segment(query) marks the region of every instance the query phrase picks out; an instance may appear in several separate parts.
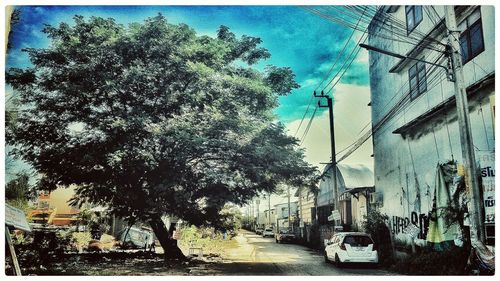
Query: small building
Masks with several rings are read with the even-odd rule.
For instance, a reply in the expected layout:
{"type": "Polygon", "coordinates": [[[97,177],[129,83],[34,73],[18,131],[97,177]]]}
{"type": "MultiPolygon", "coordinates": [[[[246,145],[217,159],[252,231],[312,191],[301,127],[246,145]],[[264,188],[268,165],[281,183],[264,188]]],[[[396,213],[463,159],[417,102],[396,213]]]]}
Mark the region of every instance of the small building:
{"type": "Polygon", "coordinates": [[[305,224],[311,224],[316,218],[312,215],[315,214],[314,208],[315,210],[315,195],[309,188],[299,187],[294,195],[298,198],[298,213],[299,223],[301,227],[305,224]]]}
{"type": "Polygon", "coordinates": [[[309,230],[312,223],[317,220],[315,216],[316,212],[316,204],[315,206],[316,198],[315,194],[309,188],[303,187],[299,187],[294,195],[298,198],[298,229],[295,231],[298,237],[300,237],[303,241],[308,242],[310,241],[309,234],[309,230]]]}
{"type": "Polygon", "coordinates": [[[333,190],[334,188],[331,166],[330,164],[325,167],[322,178],[319,185],[319,189],[317,201],[318,211],[318,223],[321,225],[331,224],[328,219],[334,209],[337,209],[341,215],[341,222],[345,230],[350,230],[354,225],[358,230],[362,220],[367,211],[367,200],[368,192],[373,192],[374,182],[373,171],[363,165],[355,165],[337,164],[337,171],[338,207],[334,208],[335,203],[333,190]],[[355,194],[354,198],[351,196],[355,194]]]}
{"type": "MultiPolygon", "coordinates": [[[[328,218],[331,214],[333,210],[338,208],[334,208],[335,200],[334,189],[333,172],[331,164],[327,164],[324,168],[319,184],[319,188],[316,201],[317,207],[317,220],[320,225],[325,225],[329,223],[328,218]]],[[[345,190],[342,175],[338,164],[336,168],[338,196],[345,190]]]]}
{"type": "Polygon", "coordinates": [[[374,175],[372,170],[363,165],[345,165],[339,164],[338,167],[342,177],[343,189],[344,191],[339,194],[339,208],[342,218],[342,223],[349,230],[362,230],[362,223],[366,215],[369,208],[369,194],[374,192],[374,175]]]}
{"type": "Polygon", "coordinates": [[[298,220],[298,202],[296,201],[294,202],[290,202],[290,212],[291,218],[288,217],[289,213],[288,202],[275,205],[276,215],[276,224],[278,229],[287,228],[293,228],[294,223],[298,220]]]}
{"type": "MultiPolygon", "coordinates": [[[[334,209],[333,179],[331,165],[327,165],[324,169],[319,184],[317,195],[306,188],[299,188],[295,194],[298,198],[299,236],[303,241],[313,244],[319,244],[323,239],[331,237],[333,233],[333,222],[328,220],[334,209]],[[312,237],[311,228],[313,224],[319,225],[319,238],[312,237]],[[320,241],[312,241],[318,239],[320,241]]],[[[362,221],[369,208],[369,194],[374,191],[373,181],[373,173],[368,167],[361,165],[353,165],[337,164],[337,182],[339,193],[339,209],[342,219],[342,223],[344,230],[357,230],[361,229],[362,221]]]]}
{"type": "Polygon", "coordinates": [[[69,200],[72,199],[75,193],[75,189],[74,185],[67,188],[58,188],[50,193],[44,192],[40,193],[38,197],[36,209],[30,210],[27,216],[29,219],[35,223],[43,223],[62,226],[69,225],[78,220],[77,216],[80,211],[79,209],[69,204],[69,200]]]}
{"type": "Polygon", "coordinates": [[[269,210],[264,210],[264,211],[259,213],[257,224],[257,228],[258,227],[264,228],[269,226],[274,228],[276,224],[276,220],[275,209],[273,208],[271,208],[270,217],[269,216],[269,210]]]}

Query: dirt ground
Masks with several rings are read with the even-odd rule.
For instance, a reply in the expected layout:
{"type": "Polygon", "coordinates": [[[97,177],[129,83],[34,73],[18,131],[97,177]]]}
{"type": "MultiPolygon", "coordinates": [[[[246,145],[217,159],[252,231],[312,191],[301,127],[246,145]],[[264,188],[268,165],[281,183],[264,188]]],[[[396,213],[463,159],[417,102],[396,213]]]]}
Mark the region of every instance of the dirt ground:
{"type": "Polygon", "coordinates": [[[146,253],[142,252],[119,252],[97,253],[72,254],[61,257],[47,268],[42,268],[32,271],[30,275],[95,275],[99,276],[122,275],[132,275],[136,276],[145,275],[175,275],[179,276],[186,275],[207,275],[206,268],[215,263],[220,262],[220,257],[206,255],[203,259],[191,258],[187,261],[171,260],[167,261],[163,259],[162,255],[157,253],[146,253]]]}
{"type": "MultiPolygon", "coordinates": [[[[217,264],[224,263],[229,253],[238,245],[236,241],[230,240],[224,243],[222,248],[206,247],[201,256],[197,255],[189,255],[189,247],[182,245],[180,247],[184,254],[188,257],[188,261],[172,260],[165,260],[163,257],[163,248],[157,247],[154,252],[147,252],[140,250],[113,250],[108,252],[78,253],[67,254],[54,258],[54,261],[45,267],[33,268],[22,268],[23,275],[84,275],[101,276],[124,275],[132,275],[136,276],[145,275],[172,275],[176,276],[191,275],[212,275],[217,274],[209,270],[217,264]]],[[[10,262],[5,271],[7,275],[11,275],[10,262]]]]}

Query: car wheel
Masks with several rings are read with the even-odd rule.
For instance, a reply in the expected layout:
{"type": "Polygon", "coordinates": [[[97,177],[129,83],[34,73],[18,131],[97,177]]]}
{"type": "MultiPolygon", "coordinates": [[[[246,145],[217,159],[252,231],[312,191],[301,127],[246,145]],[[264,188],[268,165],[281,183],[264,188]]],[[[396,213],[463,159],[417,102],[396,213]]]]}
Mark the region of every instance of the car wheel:
{"type": "Polygon", "coordinates": [[[335,266],[340,268],[341,266],[342,268],[342,263],[339,258],[337,254],[335,256],[335,266]]]}
{"type": "Polygon", "coordinates": [[[330,259],[329,261],[326,251],[324,253],[324,258],[326,263],[330,263],[330,259]]]}

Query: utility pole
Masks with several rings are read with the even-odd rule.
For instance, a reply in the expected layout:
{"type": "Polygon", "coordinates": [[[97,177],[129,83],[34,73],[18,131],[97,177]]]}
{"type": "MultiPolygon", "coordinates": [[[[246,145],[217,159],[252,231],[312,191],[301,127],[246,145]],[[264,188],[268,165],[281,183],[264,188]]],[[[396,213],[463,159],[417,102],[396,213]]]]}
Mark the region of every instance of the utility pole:
{"type": "Polygon", "coordinates": [[[246,210],[245,209],[246,213],[246,219],[247,217],[246,221],[246,225],[248,225],[245,227],[248,227],[250,219],[249,216],[250,218],[250,210],[248,210],[249,205],[248,204],[247,202],[247,207],[245,208],[246,210]]]}
{"type": "Polygon", "coordinates": [[[299,230],[300,228],[300,224],[302,220],[303,222],[303,214],[302,197],[302,191],[300,186],[298,190],[298,194],[299,212],[298,218],[299,220],[299,230]]]}
{"type": "Polygon", "coordinates": [[[290,195],[290,187],[288,184],[287,189],[288,206],[288,228],[292,230],[293,232],[293,225],[291,223],[291,212],[290,195]]]}
{"type": "Polygon", "coordinates": [[[259,226],[259,211],[260,199],[258,198],[257,197],[256,202],[257,215],[256,222],[257,226],[255,227],[258,228],[259,226]]]}
{"type": "Polygon", "coordinates": [[[271,202],[270,204],[271,200],[271,194],[272,193],[268,192],[268,227],[271,227],[271,202]]]}
{"type": "Polygon", "coordinates": [[[327,106],[321,104],[321,99],[318,103],[319,108],[323,108],[327,107],[329,110],[329,122],[330,132],[331,154],[331,166],[333,178],[333,202],[334,210],[339,208],[338,205],[338,192],[337,179],[336,158],[335,141],[334,126],[333,105],[332,98],[323,94],[325,93],[323,91],[318,96],[314,90],[314,97],[325,98],[327,99],[327,106]]]}
{"type": "Polygon", "coordinates": [[[483,219],[480,186],[478,182],[476,160],[474,150],[470,120],[467,94],[464,79],[463,69],[460,51],[460,45],[458,41],[460,34],[457,27],[455,11],[453,5],[445,5],[445,18],[448,35],[448,44],[451,46],[450,51],[451,66],[454,74],[454,85],[461,144],[465,175],[465,182],[470,200],[470,204],[469,209],[471,225],[471,239],[477,239],[484,242],[485,238],[484,221],[483,219]],[[455,37],[454,33],[458,34],[455,37]]]}
{"type": "Polygon", "coordinates": [[[253,218],[254,220],[253,204],[253,198],[250,204],[250,227],[253,231],[254,227],[254,222],[253,218]]]}

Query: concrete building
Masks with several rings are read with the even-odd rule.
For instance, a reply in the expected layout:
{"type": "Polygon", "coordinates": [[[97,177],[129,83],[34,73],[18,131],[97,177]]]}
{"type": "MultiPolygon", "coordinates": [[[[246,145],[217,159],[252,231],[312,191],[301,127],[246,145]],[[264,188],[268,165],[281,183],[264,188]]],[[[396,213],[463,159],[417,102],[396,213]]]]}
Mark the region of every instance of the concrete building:
{"type": "Polygon", "coordinates": [[[302,187],[297,189],[295,196],[298,197],[298,208],[299,224],[302,228],[304,224],[310,225],[315,219],[314,215],[315,213],[315,196],[313,192],[312,192],[307,188],[302,187]]]}
{"type": "Polygon", "coordinates": [[[257,226],[258,227],[264,228],[269,226],[273,228],[274,228],[276,224],[276,220],[275,209],[273,208],[271,208],[270,215],[269,217],[269,210],[267,210],[267,209],[262,212],[260,212],[258,217],[257,226]]]}
{"type": "MultiPolygon", "coordinates": [[[[432,208],[437,164],[452,162],[463,163],[453,82],[448,81],[446,69],[407,58],[398,58],[370,50],[369,54],[375,183],[376,191],[372,199],[381,211],[389,216],[391,230],[398,240],[405,240],[407,236],[401,233],[410,223],[420,228],[419,239],[425,239],[429,213],[432,208]]],[[[455,6],[455,13],[460,34],[456,35],[462,49],[462,60],[469,105],[469,110],[476,158],[480,168],[494,167],[494,154],[495,148],[494,129],[495,33],[494,6],[455,6]]],[[[444,54],[447,38],[443,6],[387,6],[382,8],[370,23],[368,42],[370,46],[406,56],[446,66],[447,60],[444,54]]],[[[494,223],[494,204],[485,210],[486,226],[489,231],[494,223]]],[[[485,189],[483,195],[485,201],[494,198],[494,182],[491,187],[485,189]]],[[[483,183],[488,181],[484,175],[495,178],[493,173],[483,173],[483,183]]],[[[487,239],[490,245],[494,239],[487,239]]]]}
{"type": "MultiPolygon", "coordinates": [[[[333,179],[331,165],[327,165],[324,169],[318,188],[317,195],[306,188],[299,188],[295,194],[298,198],[298,204],[299,226],[295,231],[298,236],[304,243],[322,245],[323,239],[329,239],[334,232],[333,222],[328,220],[328,216],[332,213],[334,201],[333,184],[333,179]],[[311,228],[316,223],[319,233],[313,236],[311,228]]],[[[339,194],[339,207],[337,208],[341,214],[344,230],[359,230],[365,215],[369,208],[367,199],[370,193],[374,191],[373,182],[373,172],[365,166],[361,165],[352,166],[354,165],[337,164],[337,179],[339,194]]]]}
{"type": "Polygon", "coordinates": [[[310,189],[303,187],[299,187],[294,195],[298,198],[298,223],[299,227],[295,231],[296,235],[304,242],[310,242],[310,227],[315,220],[316,208],[315,201],[316,203],[316,197],[314,193],[310,191],[310,189]]]}
{"type": "MultiPolygon", "coordinates": [[[[366,197],[373,189],[374,183],[373,173],[368,167],[361,165],[353,165],[337,164],[337,179],[339,206],[337,207],[342,217],[342,224],[347,228],[352,229],[353,221],[357,229],[360,225],[363,217],[368,209],[366,197]]],[[[318,211],[318,222],[320,225],[329,224],[328,218],[333,210],[334,199],[333,190],[333,178],[331,170],[331,165],[327,165],[324,170],[322,179],[320,181],[317,201],[318,211]]]]}
{"type": "Polygon", "coordinates": [[[294,202],[290,202],[290,213],[291,217],[289,220],[288,213],[289,215],[288,206],[288,202],[275,205],[276,215],[276,224],[278,228],[278,229],[285,228],[291,228],[293,224],[297,221],[298,217],[298,202],[296,201],[294,202]]]}
{"type": "Polygon", "coordinates": [[[49,193],[42,193],[38,196],[37,205],[35,209],[29,211],[27,216],[32,221],[38,223],[44,223],[56,225],[69,225],[78,220],[77,216],[80,211],[79,209],[69,204],[69,200],[71,200],[75,194],[75,186],[71,186],[67,188],[59,188],[49,193]]]}

